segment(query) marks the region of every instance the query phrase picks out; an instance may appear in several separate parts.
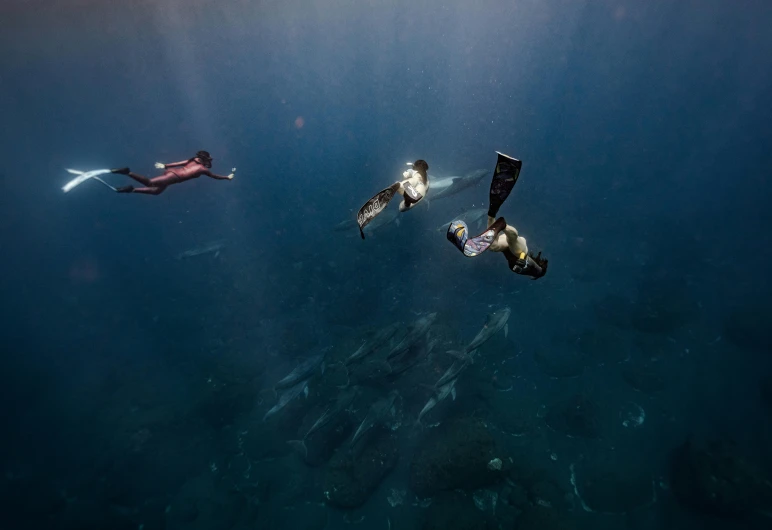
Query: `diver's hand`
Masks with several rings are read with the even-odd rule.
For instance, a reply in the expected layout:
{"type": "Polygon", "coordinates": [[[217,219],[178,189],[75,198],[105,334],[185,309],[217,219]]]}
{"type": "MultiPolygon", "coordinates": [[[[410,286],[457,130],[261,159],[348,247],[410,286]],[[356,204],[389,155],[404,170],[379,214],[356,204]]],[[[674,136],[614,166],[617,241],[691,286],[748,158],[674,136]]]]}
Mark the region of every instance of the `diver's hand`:
{"type": "Polygon", "coordinates": [[[232,167],[232,173],[227,176],[228,179],[231,180],[234,178],[236,170],[235,166],[233,169],[232,167]]]}
{"type": "Polygon", "coordinates": [[[165,164],[157,162],[155,164],[155,168],[160,169],[165,169],[165,164]]]}

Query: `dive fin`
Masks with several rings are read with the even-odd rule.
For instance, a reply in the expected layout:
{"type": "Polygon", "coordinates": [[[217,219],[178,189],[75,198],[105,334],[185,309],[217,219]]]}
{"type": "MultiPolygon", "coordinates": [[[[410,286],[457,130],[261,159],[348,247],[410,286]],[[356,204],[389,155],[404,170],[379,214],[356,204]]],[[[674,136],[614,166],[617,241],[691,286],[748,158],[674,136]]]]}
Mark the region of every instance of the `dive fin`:
{"type": "Polygon", "coordinates": [[[456,392],[455,385],[451,390],[451,392],[452,400],[455,401],[456,397],[456,392]]]}
{"type": "Polygon", "coordinates": [[[475,257],[487,250],[495,240],[500,231],[506,227],[506,222],[504,218],[500,217],[489,227],[482,233],[476,237],[467,239],[463,247],[463,252],[466,257],[475,257]]]}
{"type": "Polygon", "coordinates": [[[365,239],[363,228],[368,224],[379,214],[383,211],[399,189],[400,183],[396,182],[378,193],[366,202],[359,210],[357,214],[357,221],[362,239],[365,239]]]}
{"type": "Polygon", "coordinates": [[[500,207],[508,197],[517,182],[522,166],[522,162],[497,151],[498,157],[491,184],[489,194],[490,201],[488,215],[495,218],[500,207]]]}

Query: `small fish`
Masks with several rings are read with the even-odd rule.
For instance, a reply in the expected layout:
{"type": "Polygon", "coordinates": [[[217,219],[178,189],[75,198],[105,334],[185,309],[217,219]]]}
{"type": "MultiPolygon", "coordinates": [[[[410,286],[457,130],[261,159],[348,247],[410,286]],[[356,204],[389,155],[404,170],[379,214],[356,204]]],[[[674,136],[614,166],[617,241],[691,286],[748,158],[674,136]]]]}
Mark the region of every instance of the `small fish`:
{"type": "Polygon", "coordinates": [[[376,351],[381,347],[399,330],[402,325],[402,322],[396,322],[379,330],[370,340],[364,341],[360,348],[345,360],[343,364],[348,365],[364,358],[376,351]]]}
{"type": "MultiPolygon", "coordinates": [[[[485,324],[470,344],[464,349],[462,353],[466,354],[478,348],[487,341],[500,330],[504,329],[505,338],[508,334],[508,320],[511,314],[511,310],[508,306],[492,313],[487,316],[485,324]]],[[[452,351],[448,351],[453,355],[458,355],[460,352],[452,351]]]]}
{"type": "Polygon", "coordinates": [[[433,387],[431,388],[435,393],[429,400],[419,414],[417,422],[420,424],[423,417],[426,414],[436,406],[439,402],[444,400],[449,395],[451,395],[454,401],[456,397],[455,384],[457,380],[455,377],[443,385],[438,387],[433,387]]]}
{"type": "Polygon", "coordinates": [[[225,242],[222,240],[218,240],[183,252],[177,255],[175,259],[179,260],[194,257],[211,253],[215,253],[215,258],[219,256],[220,251],[225,248],[225,242]]]}
{"type": "Polygon", "coordinates": [[[384,424],[389,417],[393,417],[394,413],[394,403],[399,394],[395,391],[391,391],[387,397],[377,401],[372,405],[364,419],[356,431],[349,445],[352,446],[367,432],[375,426],[384,424]]]}
{"type": "Polygon", "coordinates": [[[311,356],[301,363],[286,376],[279,381],[274,386],[274,390],[285,388],[293,385],[300,381],[310,378],[319,367],[324,374],[324,360],[331,347],[326,347],[316,354],[311,356]]]}
{"type": "Polygon", "coordinates": [[[427,333],[437,317],[437,312],[424,315],[412,324],[407,334],[393,350],[387,355],[387,359],[389,360],[399,355],[404,353],[427,333]]]}
{"type": "Polygon", "coordinates": [[[341,413],[349,407],[359,393],[359,387],[353,387],[340,393],[334,404],[329,406],[316,421],[304,436],[302,440],[295,440],[287,441],[290,445],[301,453],[306,459],[308,453],[305,443],[306,439],[312,434],[328,424],[341,413]]]}
{"type": "Polygon", "coordinates": [[[308,381],[304,380],[282,393],[279,398],[277,404],[268,411],[263,418],[263,421],[282,410],[288,403],[302,393],[307,397],[308,395],[308,381]]]}
{"type": "MultiPolygon", "coordinates": [[[[446,384],[450,381],[457,378],[463,370],[467,368],[470,363],[466,361],[457,360],[450,366],[439,380],[435,384],[435,388],[438,388],[446,384]]],[[[469,353],[467,356],[471,358],[476,352],[476,350],[469,353]]]]}

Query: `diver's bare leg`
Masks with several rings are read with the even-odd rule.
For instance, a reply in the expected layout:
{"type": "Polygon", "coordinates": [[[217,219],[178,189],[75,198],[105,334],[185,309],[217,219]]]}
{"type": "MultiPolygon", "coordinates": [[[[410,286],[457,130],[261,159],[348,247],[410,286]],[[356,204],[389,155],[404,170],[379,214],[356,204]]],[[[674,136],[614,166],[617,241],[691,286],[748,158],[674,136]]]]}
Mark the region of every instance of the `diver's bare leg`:
{"type": "Polygon", "coordinates": [[[137,188],[133,189],[133,193],[147,194],[152,195],[159,195],[165,191],[166,187],[149,187],[137,188]]]}

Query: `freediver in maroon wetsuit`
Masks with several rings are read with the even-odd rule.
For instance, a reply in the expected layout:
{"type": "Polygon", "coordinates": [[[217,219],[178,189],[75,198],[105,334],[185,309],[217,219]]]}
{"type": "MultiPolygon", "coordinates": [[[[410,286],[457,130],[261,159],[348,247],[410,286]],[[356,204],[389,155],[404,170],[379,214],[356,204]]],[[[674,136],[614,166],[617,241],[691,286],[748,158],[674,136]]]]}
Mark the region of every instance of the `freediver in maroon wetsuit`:
{"type": "Polygon", "coordinates": [[[224,176],[218,175],[210,171],[213,159],[207,151],[198,151],[193,158],[186,160],[168,164],[156,163],[156,168],[166,170],[164,174],[158,177],[150,178],[130,172],[129,168],[112,169],[112,173],[127,175],[146,187],[136,188],[132,186],[124,186],[115,189],[120,193],[136,193],[158,195],[164,192],[168,186],[176,184],[206,175],[217,180],[230,180],[234,179],[234,173],[224,176]]]}

